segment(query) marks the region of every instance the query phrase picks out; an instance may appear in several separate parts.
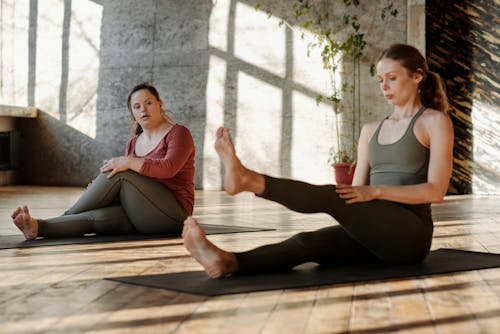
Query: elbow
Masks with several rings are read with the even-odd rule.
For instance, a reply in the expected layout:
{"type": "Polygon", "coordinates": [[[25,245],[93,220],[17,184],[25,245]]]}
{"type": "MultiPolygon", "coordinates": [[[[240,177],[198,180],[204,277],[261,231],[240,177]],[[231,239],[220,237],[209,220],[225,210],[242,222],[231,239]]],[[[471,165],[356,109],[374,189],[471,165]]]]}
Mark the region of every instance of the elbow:
{"type": "Polygon", "coordinates": [[[151,162],[149,163],[144,163],[140,171],[140,174],[151,177],[161,179],[168,179],[174,177],[178,171],[174,170],[171,166],[164,166],[166,165],[159,162],[151,162]]]}
{"type": "Polygon", "coordinates": [[[169,179],[175,176],[176,174],[176,173],[169,171],[168,171],[161,170],[156,173],[155,173],[159,179],[169,179]]]}
{"type": "Polygon", "coordinates": [[[164,168],[166,169],[159,169],[157,173],[158,174],[158,178],[165,179],[167,179],[171,178],[175,176],[177,172],[170,169],[164,168]]]}
{"type": "Polygon", "coordinates": [[[442,189],[441,187],[433,185],[432,187],[431,194],[432,194],[430,199],[431,201],[431,203],[438,204],[442,203],[444,200],[447,190],[448,189],[442,189]]]}
{"type": "Polygon", "coordinates": [[[444,196],[435,196],[435,197],[432,201],[431,203],[435,204],[439,204],[443,202],[444,200],[444,196]]]}

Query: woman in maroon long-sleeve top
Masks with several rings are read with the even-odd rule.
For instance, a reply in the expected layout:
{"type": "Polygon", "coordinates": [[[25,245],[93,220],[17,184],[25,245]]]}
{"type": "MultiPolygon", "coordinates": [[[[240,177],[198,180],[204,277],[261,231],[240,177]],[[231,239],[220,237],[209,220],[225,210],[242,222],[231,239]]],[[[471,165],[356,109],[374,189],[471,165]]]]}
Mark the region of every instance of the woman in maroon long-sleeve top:
{"type": "Polygon", "coordinates": [[[133,88],[128,96],[127,104],[136,128],[134,137],[129,140],[125,156],[115,157],[105,162],[98,177],[93,181],[75,204],[61,216],[49,219],[36,219],[32,217],[26,205],[16,209],[12,215],[13,222],[23,233],[26,239],[34,239],[38,237],[60,237],[79,236],[92,233],[101,234],[120,234],[143,233],[181,234],[184,219],[192,214],[194,202],[194,163],[195,151],[194,144],[190,131],[185,127],[175,123],[167,116],[162,108],[163,104],[155,87],[146,82],[133,88]]]}

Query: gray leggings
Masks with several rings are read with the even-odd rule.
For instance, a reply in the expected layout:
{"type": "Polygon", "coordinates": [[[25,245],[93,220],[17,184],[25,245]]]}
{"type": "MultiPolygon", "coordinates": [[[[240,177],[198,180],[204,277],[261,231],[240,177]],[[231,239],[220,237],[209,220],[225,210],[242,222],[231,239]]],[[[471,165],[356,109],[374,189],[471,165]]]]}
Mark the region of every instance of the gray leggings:
{"type": "Polygon", "coordinates": [[[433,226],[430,205],[406,205],[388,201],[377,200],[349,205],[337,195],[335,185],[313,185],[298,181],[274,178],[265,175],[265,191],[260,197],[277,202],[295,211],[305,213],[326,213],[336,219],[340,224],[310,232],[303,232],[281,242],[260,247],[245,252],[235,253],[239,266],[238,274],[288,270],[297,265],[307,262],[314,262],[324,265],[334,265],[364,262],[412,263],[422,261],[428,253],[431,245],[433,226]]]}
{"type": "Polygon", "coordinates": [[[39,237],[63,237],[80,236],[91,233],[102,234],[131,234],[135,233],[164,234],[180,234],[187,215],[185,210],[167,188],[154,179],[140,175],[132,171],[124,171],[115,175],[110,179],[106,179],[109,172],[99,174],[74,205],[61,216],[50,219],[39,219],[39,237]]]}

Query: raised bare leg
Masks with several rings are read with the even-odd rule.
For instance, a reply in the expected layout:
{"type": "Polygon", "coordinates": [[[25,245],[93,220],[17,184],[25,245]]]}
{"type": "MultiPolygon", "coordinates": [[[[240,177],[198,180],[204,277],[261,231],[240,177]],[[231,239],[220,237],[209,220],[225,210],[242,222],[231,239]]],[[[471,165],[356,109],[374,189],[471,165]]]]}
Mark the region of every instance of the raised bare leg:
{"type": "Polygon", "coordinates": [[[248,191],[257,194],[263,193],[265,189],[265,180],[263,175],[255,172],[245,167],[237,157],[234,145],[230,136],[229,129],[221,127],[217,130],[216,136],[217,138],[214,145],[217,152],[224,166],[225,171],[224,178],[224,189],[228,194],[233,195],[243,191],[248,191]]]}
{"type": "Polygon", "coordinates": [[[189,216],[184,222],[184,226],[182,234],[184,244],[186,248],[196,261],[202,265],[209,277],[216,278],[221,278],[237,271],[238,267],[238,263],[234,254],[220,249],[207,239],[205,234],[195,219],[189,216]]]}
{"type": "Polygon", "coordinates": [[[35,239],[38,235],[38,221],[31,217],[28,207],[25,204],[23,207],[19,207],[15,210],[11,216],[15,225],[23,232],[24,236],[27,240],[31,240],[35,239]]]}

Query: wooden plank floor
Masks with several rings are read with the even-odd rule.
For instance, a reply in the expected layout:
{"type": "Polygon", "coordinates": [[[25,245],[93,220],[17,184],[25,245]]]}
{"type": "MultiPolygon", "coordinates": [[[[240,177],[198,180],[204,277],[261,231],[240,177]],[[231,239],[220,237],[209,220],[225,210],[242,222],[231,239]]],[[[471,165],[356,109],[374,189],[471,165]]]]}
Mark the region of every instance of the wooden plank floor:
{"type": "MultiPolygon", "coordinates": [[[[18,334],[27,333],[310,333],[500,333],[500,268],[421,278],[375,282],[367,284],[347,284],[314,288],[239,294],[211,298],[108,281],[103,278],[118,276],[174,272],[200,269],[183,248],[180,238],[165,241],[144,241],[0,250],[0,333],[18,334]]],[[[335,222],[324,214],[304,215],[291,212],[276,204],[248,195],[228,196],[221,192],[198,191],[195,216],[205,223],[217,223],[276,228],[276,231],[209,236],[219,245],[236,251],[280,240],[296,232],[315,229],[335,222]]],[[[460,196],[447,198],[443,204],[434,206],[435,230],[433,249],[445,247],[500,253],[500,197],[460,196]]],[[[82,188],[66,188],[15,186],[0,188],[0,235],[20,234],[9,220],[10,212],[19,204],[28,203],[35,217],[46,218],[62,213],[82,192],[82,188]]]]}

